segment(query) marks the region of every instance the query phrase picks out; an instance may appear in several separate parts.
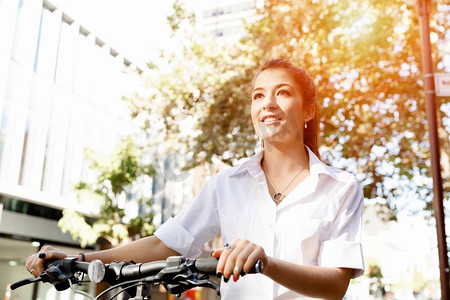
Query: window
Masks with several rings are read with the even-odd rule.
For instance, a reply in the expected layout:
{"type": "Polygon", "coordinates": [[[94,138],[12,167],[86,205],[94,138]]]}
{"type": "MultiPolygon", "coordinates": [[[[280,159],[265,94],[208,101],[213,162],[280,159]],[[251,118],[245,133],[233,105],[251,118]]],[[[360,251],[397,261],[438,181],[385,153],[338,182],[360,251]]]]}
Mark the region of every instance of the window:
{"type": "Polygon", "coordinates": [[[70,88],[72,83],[74,72],[75,55],[76,37],[76,33],[73,27],[73,21],[67,17],[63,13],[63,20],[61,23],[59,41],[55,77],[55,82],[60,85],[66,88],[70,88]]]}
{"type": "Polygon", "coordinates": [[[73,81],[73,93],[77,95],[86,97],[89,93],[89,88],[90,72],[89,68],[90,62],[90,53],[91,42],[88,36],[90,34],[81,27],[79,33],[77,37],[77,49],[76,53],[74,70],[73,81]]]}
{"type": "Polygon", "coordinates": [[[44,191],[45,186],[46,170],[48,167],[48,156],[49,144],[50,132],[48,132],[46,141],[44,157],[42,173],[41,182],[41,191],[44,191]]]}
{"type": "Polygon", "coordinates": [[[59,38],[59,28],[60,18],[56,15],[55,11],[50,11],[48,7],[43,7],[41,13],[40,30],[39,30],[37,51],[36,52],[35,67],[35,71],[44,77],[54,79],[56,61],[58,46],[59,38]]]}
{"type": "Polygon", "coordinates": [[[0,162],[3,154],[5,140],[6,130],[8,122],[8,107],[4,105],[2,117],[0,125],[0,162]]]}
{"type": "Polygon", "coordinates": [[[19,0],[18,7],[17,15],[14,33],[14,38],[12,46],[11,57],[12,59],[16,60],[21,56],[20,49],[21,51],[19,44],[23,43],[24,35],[23,30],[24,32],[23,13],[23,5],[24,0],[19,0]]]}
{"type": "Polygon", "coordinates": [[[34,58],[34,53],[36,46],[38,33],[37,29],[40,17],[33,12],[41,7],[35,0],[18,0],[18,6],[13,37],[13,41],[11,49],[11,59],[26,66],[33,66],[34,58]]]}
{"type": "Polygon", "coordinates": [[[30,122],[28,118],[26,125],[26,129],[25,130],[23,143],[22,150],[22,155],[20,169],[19,180],[19,184],[22,185],[24,184],[23,179],[24,174],[25,170],[25,161],[27,152],[28,140],[29,136],[29,132],[30,122]]]}

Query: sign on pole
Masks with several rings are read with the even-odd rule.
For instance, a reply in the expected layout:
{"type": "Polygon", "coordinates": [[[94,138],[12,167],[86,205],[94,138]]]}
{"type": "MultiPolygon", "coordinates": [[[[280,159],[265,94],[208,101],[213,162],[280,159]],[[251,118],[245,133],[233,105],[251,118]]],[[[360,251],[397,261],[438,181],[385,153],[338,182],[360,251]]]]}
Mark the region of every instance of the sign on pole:
{"type": "Polygon", "coordinates": [[[435,73],[435,90],[436,96],[450,96],[450,73],[435,73]]]}

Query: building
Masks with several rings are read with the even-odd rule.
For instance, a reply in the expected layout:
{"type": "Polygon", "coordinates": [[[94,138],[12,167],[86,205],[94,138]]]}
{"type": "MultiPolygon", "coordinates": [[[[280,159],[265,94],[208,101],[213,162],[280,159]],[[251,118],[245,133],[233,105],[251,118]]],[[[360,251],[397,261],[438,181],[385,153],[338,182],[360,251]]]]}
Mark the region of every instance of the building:
{"type": "MultiPolygon", "coordinates": [[[[69,235],[60,233],[57,223],[64,208],[75,208],[88,216],[95,216],[99,209],[94,205],[84,205],[78,202],[72,190],[73,185],[88,172],[84,158],[84,147],[107,152],[114,148],[122,135],[132,131],[126,106],[121,97],[135,81],[140,70],[98,36],[65,12],[60,0],[0,0],[0,7],[0,298],[7,293],[7,284],[29,276],[24,267],[26,257],[36,251],[45,243],[70,248],[69,253],[77,253],[78,244],[69,235]]],[[[31,286],[13,292],[22,299],[53,299],[52,290],[43,288],[35,289],[31,286]]]]}
{"type": "Polygon", "coordinates": [[[246,33],[245,28],[245,21],[251,21],[255,16],[256,10],[264,5],[264,1],[258,0],[247,0],[243,1],[233,0],[218,0],[214,1],[196,0],[193,5],[193,9],[195,13],[198,26],[201,32],[205,33],[206,36],[212,38],[217,38],[226,42],[236,41],[246,33]]]}
{"type": "MultiPolygon", "coordinates": [[[[95,216],[98,211],[98,207],[78,201],[72,190],[73,184],[88,174],[87,165],[83,158],[84,147],[106,152],[114,148],[120,137],[131,131],[128,112],[121,98],[135,78],[133,74],[123,72],[124,68],[140,72],[127,58],[66,11],[63,0],[0,0],[0,273],[0,297],[8,293],[8,284],[28,276],[24,266],[26,257],[35,252],[44,244],[53,244],[72,253],[78,253],[78,244],[68,234],[62,234],[57,225],[63,208],[74,208],[88,216],[95,216]]],[[[160,158],[161,175],[152,182],[156,226],[176,212],[187,199],[191,199],[192,181],[196,171],[188,174],[179,174],[172,169],[173,155],[160,158]]],[[[254,13],[255,1],[244,2],[232,1],[216,7],[208,5],[202,14],[202,28],[214,36],[223,38],[240,36],[243,32],[242,19],[254,13]]],[[[51,299],[57,297],[53,289],[41,284],[37,290],[29,286],[13,292],[13,296],[19,296],[24,299],[51,299]]],[[[74,298],[68,291],[67,298],[74,298]]]]}

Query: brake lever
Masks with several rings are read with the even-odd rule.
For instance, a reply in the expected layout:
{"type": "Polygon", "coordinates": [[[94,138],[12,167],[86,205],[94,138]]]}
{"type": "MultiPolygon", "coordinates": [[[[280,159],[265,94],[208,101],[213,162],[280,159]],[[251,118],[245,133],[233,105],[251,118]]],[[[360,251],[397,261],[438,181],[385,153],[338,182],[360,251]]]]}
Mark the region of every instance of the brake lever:
{"type": "Polygon", "coordinates": [[[162,282],[168,292],[172,294],[179,295],[185,291],[197,287],[205,287],[214,289],[220,296],[220,288],[218,284],[211,280],[210,280],[208,275],[204,275],[199,279],[197,274],[190,271],[188,268],[185,273],[175,275],[174,277],[167,281],[162,282]]]}
{"type": "Polygon", "coordinates": [[[198,279],[197,278],[193,279],[188,279],[187,282],[188,282],[190,286],[189,289],[191,288],[198,287],[204,287],[213,289],[218,293],[216,294],[220,296],[220,286],[215,282],[209,279],[209,275],[208,278],[198,279]]]}
{"type": "Polygon", "coordinates": [[[12,291],[22,286],[33,283],[37,282],[41,282],[42,280],[42,278],[40,277],[32,277],[28,278],[12,283],[10,287],[12,291]]]}
{"type": "Polygon", "coordinates": [[[73,263],[78,259],[74,258],[67,258],[63,260],[58,260],[48,264],[46,270],[41,273],[40,277],[44,283],[47,282],[52,283],[56,290],[61,291],[68,289],[70,286],[69,279],[74,283],[78,283],[78,279],[75,276],[73,270],[73,263]]]}

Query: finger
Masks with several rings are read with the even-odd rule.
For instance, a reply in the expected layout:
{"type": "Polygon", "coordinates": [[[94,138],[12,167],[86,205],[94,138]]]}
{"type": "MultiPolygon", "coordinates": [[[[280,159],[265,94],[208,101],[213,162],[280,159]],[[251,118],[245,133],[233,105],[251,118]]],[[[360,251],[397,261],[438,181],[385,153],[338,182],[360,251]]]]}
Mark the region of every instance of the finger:
{"type": "MultiPolygon", "coordinates": [[[[219,278],[223,275],[225,274],[224,271],[228,261],[228,258],[232,252],[234,250],[235,246],[231,244],[226,244],[222,250],[220,256],[217,267],[217,275],[219,278]]],[[[231,272],[228,272],[224,277],[224,281],[226,282],[230,279],[231,272]]]]}
{"type": "Polygon", "coordinates": [[[253,267],[256,263],[257,261],[261,259],[263,262],[267,262],[267,257],[265,253],[263,248],[259,246],[257,246],[252,253],[250,253],[242,269],[245,274],[249,272],[253,267]]]}
{"type": "Polygon", "coordinates": [[[247,262],[248,258],[255,250],[257,246],[254,244],[247,241],[242,241],[238,247],[237,248],[236,257],[233,268],[232,272],[234,281],[237,281],[240,277],[245,275],[244,267],[247,262]]]}
{"type": "Polygon", "coordinates": [[[36,254],[29,256],[27,259],[26,265],[26,269],[31,275],[36,277],[40,272],[38,268],[39,262],[41,260],[37,259],[37,254],[36,254]]]}
{"type": "Polygon", "coordinates": [[[45,259],[42,259],[38,256],[40,255],[39,253],[35,255],[35,258],[33,262],[32,268],[35,272],[35,276],[39,276],[39,274],[45,270],[44,263],[45,265],[45,259]]]}
{"type": "Polygon", "coordinates": [[[33,259],[33,255],[31,255],[27,258],[26,262],[25,267],[27,270],[30,270],[32,265],[33,259]]]}
{"type": "Polygon", "coordinates": [[[39,277],[40,272],[37,271],[33,269],[29,270],[30,274],[35,277],[39,277]]]}
{"type": "Polygon", "coordinates": [[[39,258],[49,260],[58,260],[66,258],[67,256],[65,253],[59,250],[51,250],[53,251],[43,252],[39,253],[39,258]]]}
{"type": "Polygon", "coordinates": [[[216,249],[212,251],[211,254],[212,257],[219,259],[221,254],[222,254],[223,250],[224,249],[216,249]]]}
{"type": "MultiPolygon", "coordinates": [[[[245,257],[245,251],[244,253],[246,245],[248,244],[248,241],[242,240],[234,240],[232,244],[234,245],[234,249],[231,250],[229,254],[226,261],[223,271],[224,276],[227,278],[231,278],[231,275],[234,275],[234,270],[236,266],[236,262],[237,258],[241,256],[245,257]]],[[[236,279],[239,277],[236,277],[232,279],[236,279]]]]}
{"type": "Polygon", "coordinates": [[[245,275],[244,267],[248,259],[248,257],[252,252],[252,245],[246,245],[246,247],[241,250],[239,254],[236,258],[232,272],[233,272],[233,277],[236,282],[240,277],[245,275]]]}
{"type": "Polygon", "coordinates": [[[67,256],[65,253],[60,250],[54,248],[49,246],[44,246],[39,253],[33,255],[33,259],[31,264],[26,268],[29,270],[33,270],[33,274],[36,278],[37,277],[44,271],[45,271],[45,262],[48,260],[57,260],[66,258],[67,256]]]}

